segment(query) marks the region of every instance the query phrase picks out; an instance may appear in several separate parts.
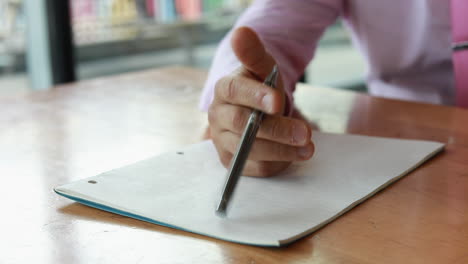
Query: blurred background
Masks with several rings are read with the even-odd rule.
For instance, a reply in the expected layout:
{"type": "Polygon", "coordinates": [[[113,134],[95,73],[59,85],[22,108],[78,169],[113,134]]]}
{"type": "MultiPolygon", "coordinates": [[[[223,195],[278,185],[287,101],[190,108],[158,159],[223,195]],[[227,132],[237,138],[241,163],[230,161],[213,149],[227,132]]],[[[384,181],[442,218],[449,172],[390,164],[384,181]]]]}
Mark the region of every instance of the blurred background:
{"type": "MultiPolygon", "coordinates": [[[[22,93],[32,89],[47,89],[54,84],[171,65],[183,65],[200,68],[208,69],[218,43],[231,27],[237,18],[254,0],[8,0],[0,0],[0,95],[22,93]]],[[[305,77],[306,82],[314,85],[327,86],[365,91],[364,76],[365,66],[360,56],[351,46],[350,40],[340,21],[329,28],[321,41],[314,61],[308,66],[305,77]]]]}

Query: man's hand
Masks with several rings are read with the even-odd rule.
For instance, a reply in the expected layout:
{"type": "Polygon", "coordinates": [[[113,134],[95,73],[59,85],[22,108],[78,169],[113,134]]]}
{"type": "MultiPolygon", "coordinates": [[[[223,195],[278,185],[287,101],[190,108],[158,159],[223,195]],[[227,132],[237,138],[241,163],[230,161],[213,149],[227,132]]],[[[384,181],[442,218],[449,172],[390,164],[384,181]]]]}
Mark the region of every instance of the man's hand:
{"type": "Polygon", "coordinates": [[[306,121],[282,116],[285,106],[285,95],[280,73],[276,89],[263,85],[263,81],[270,72],[275,64],[274,60],[266,51],[258,36],[250,28],[242,27],[233,32],[232,45],[234,52],[243,66],[230,75],[219,80],[216,85],[214,99],[208,111],[209,125],[209,133],[215,145],[223,166],[228,167],[237,147],[250,114],[253,108],[257,109],[266,113],[265,117],[260,127],[244,169],[243,174],[251,176],[271,176],[287,168],[292,162],[310,159],[314,152],[314,146],[311,140],[311,128],[306,121]]]}

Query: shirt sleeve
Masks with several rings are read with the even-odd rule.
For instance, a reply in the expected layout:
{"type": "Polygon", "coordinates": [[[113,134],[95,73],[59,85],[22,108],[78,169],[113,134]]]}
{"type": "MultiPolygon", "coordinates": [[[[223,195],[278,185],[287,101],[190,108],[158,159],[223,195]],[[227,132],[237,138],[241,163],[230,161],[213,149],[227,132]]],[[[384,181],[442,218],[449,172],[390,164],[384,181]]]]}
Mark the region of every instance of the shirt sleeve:
{"type": "Polygon", "coordinates": [[[344,0],[255,0],[238,20],[232,30],[222,40],[215,54],[202,94],[199,106],[201,110],[206,112],[213,99],[215,83],[221,78],[229,74],[241,65],[233,52],[230,43],[231,36],[234,29],[241,26],[251,27],[258,35],[267,50],[276,61],[280,71],[288,100],[289,114],[293,105],[292,96],[297,81],[303,73],[305,68],[313,57],[317,43],[327,26],[333,23],[342,12],[344,0]]]}

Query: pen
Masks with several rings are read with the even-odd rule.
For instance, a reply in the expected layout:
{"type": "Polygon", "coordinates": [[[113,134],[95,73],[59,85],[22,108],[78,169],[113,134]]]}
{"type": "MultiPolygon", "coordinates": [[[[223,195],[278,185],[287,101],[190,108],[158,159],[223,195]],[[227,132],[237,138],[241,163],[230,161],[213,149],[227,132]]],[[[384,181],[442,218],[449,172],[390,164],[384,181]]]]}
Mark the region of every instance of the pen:
{"type": "MultiPolygon", "coordinates": [[[[261,111],[254,109],[251,113],[241,138],[236,152],[231,161],[230,167],[227,176],[226,182],[225,182],[221,198],[216,209],[216,214],[220,216],[226,216],[228,205],[238,181],[240,177],[254,141],[258,130],[263,119],[264,113],[261,111]]],[[[275,88],[277,80],[278,72],[277,66],[275,65],[271,73],[268,75],[263,84],[275,88]]]]}

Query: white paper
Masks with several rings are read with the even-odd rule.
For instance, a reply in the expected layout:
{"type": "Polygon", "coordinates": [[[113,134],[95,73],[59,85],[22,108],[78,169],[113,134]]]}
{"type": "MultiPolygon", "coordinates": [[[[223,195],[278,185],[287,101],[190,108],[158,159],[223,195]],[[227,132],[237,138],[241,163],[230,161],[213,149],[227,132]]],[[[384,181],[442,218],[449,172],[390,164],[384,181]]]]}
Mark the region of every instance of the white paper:
{"type": "Polygon", "coordinates": [[[350,135],[328,134],[315,132],[313,137],[316,145],[316,153],[310,161],[296,163],[280,175],[270,178],[241,177],[236,189],[227,218],[221,218],[215,215],[215,205],[219,200],[226,175],[226,170],[220,163],[211,140],[193,145],[96,176],[58,187],[54,191],[70,198],[88,201],[117,210],[122,214],[144,217],[148,221],[208,236],[240,243],[267,246],[280,246],[291,242],[313,232],[404,175],[444,148],[442,143],[423,141],[391,139],[350,135]],[[98,183],[92,184],[88,180],[93,180],[98,183]]]}

